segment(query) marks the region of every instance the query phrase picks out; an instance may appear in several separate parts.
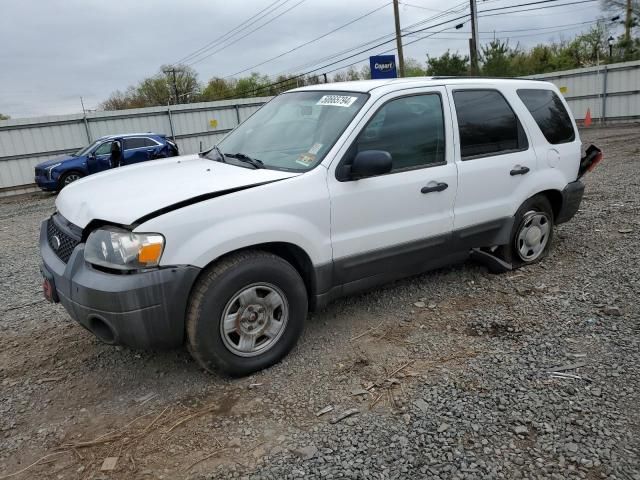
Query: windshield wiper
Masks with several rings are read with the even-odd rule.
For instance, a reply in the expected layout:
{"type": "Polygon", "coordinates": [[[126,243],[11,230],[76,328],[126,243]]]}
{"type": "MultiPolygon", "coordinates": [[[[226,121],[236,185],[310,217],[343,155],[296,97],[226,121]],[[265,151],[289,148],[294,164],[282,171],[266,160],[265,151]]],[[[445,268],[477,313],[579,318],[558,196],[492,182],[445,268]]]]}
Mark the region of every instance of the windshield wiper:
{"type": "Polygon", "coordinates": [[[246,154],[240,153],[227,153],[226,156],[232,158],[239,160],[242,162],[247,163],[251,165],[256,169],[266,168],[264,164],[261,160],[247,156],[246,154]]]}
{"type": "Polygon", "coordinates": [[[217,145],[214,145],[210,150],[203,152],[200,153],[199,156],[202,157],[212,160],[217,161],[219,161],[223,163],[227,163],[225,159],[225,156],[221,151],[217,145]],[[218,159],[214,159],[209,157],[208,155],[211,151],[215,151],[218,156],[218,159]]]}

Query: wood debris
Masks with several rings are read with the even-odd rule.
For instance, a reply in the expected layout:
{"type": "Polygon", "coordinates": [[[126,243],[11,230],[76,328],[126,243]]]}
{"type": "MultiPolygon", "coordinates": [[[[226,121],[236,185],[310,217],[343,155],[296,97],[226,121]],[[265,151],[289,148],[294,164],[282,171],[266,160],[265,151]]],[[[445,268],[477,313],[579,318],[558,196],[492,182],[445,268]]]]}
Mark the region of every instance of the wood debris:
{"type": "Polygon", "coordinates": [[[117,462],[119,457],[109,457],[105,458],[100,469],[102,471],[111,471],[115,469],[117,462]]]}
{"type": "Polygon", "coordinates": [[[316,416],[319,417],[334,410],[334,407],[331,405],[329,405],[320,410],[316,413],[316,416]]]}
{"type": "Polygon", "coordinates": [[[587,365],[585,362],[577,362],[579,363],[572,364],[568,364],[550,369],[546,372],[550,373],[563,372],[563,371],[572,370],[583,367],[587,365]]]}
{"type": "Polygon", "coordinates": [[[343,412],[337,416],[333,418],[330,422],[331,424],[335,424],[349,417],[359,413],[359,410],[356,408],[352,408],[343,412]]]}

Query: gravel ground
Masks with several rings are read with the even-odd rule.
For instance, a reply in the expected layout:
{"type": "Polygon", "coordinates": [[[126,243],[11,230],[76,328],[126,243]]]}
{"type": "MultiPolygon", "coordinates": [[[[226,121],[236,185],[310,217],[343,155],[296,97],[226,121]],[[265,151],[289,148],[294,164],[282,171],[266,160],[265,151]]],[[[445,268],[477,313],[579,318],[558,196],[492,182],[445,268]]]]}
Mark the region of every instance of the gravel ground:
{"type": "Polygon", "coordinates": [[[0,413],[0,478],[30,468],[9,478],[180,478],[193,479],[244,478],[403,478],[583,478],[640,479],[639,349],[640,233],[640,126],[618,126],[581,132],[585,143],[594,142],[605,150],[605,162],[587,178],[586,197],[575,220],[558,227],[551,256],[541,264],[504,275],[491,275],[482,267],[470,263],[405,280],[376,291],[339,301],[312,316],[297,349],[279,365],[245,379],[233,380],[203,373],[184,351],[153,353],[103,345],[71,321],[62,308],[41,301],[36,240],[40,221],[53,211],[53,197],[42,194],[0,201],[0,413]],[[113,470],[102,464],[109,457],[117,457],[113,470]],[[334,410],[318,416],[329,405],[334,410]]]}

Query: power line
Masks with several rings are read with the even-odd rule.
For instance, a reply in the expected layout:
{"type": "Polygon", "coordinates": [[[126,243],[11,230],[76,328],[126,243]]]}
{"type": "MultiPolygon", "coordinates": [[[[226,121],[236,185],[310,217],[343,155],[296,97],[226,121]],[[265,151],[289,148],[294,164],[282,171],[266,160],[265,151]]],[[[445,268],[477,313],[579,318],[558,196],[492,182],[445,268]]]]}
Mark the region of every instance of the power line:
{"type": "MultiPolygon", "coordinates": [[[[298,65],[290,69],[276,73],[275,76],[298,70],[304,69],[317,64],[337,57],[355,50],[392,37],[395,37],[395,33],[387,34],[357,45],[353,46],[341,51],[333,53],[315,60],[298,65]]],[[[437,15],[432,16],[407,26],[404,30],[416,27],[454,13],[460,11],[459,6],[468,4],[466,0],[437,15]]]]}
{"type": "MultiPolygon", "coordinates": [[[[389,40],[383,41],[377,44],[341,59],[321,66],[291,77],[284,80],[261,86],[255,89],[250,93],[254,95],[261,91],[284,84],[339,63],[343,62],[364,53],[389,43],[395,41],[394,37],[389,40]]],[[[456,21],[467,18],[470,14],[465,14],[458,17],[441,22],[437,24],[403,33],[401,36],[405,36],[414,34],[456,21]]],[[[504,8],[517,8],[522,6],[537,5],[555,2],[560,0],[540,0],[542,1],[532,2],[495,9],[486,10],[478,13],[489,12],[496,10],[504,10],[504,8]]],[[[405,45],[408,45],[416,43],[451,28],[452,27],[448,27],[438,32],[433,32],[429,34],[411,41],[405,45]]],[[[358,60],[347,65],[343,65],[335,69],[326,71],[328,73],[351,66],[366,60],[366,58],[358,60]]],[[[557,6],[562,6],[592,2],[598,0],[579,0],[574,2],[562,4],[557,6]]],[[[502,11],[498,13],[486,15],[484,16],[502,15],[515,13],[519,12],[506,12],[502,11]]],[[[535,9],[555,7],[556,5],[546,5],[543,7],[538,7],[535,9]]],[[[380,53],[384,53],[394,50],[393,48],[380,53]]],[[[426,21],[416,22],[423,24],[426,21]]]]}
{"type": "MultiPolygon", "coordinates": [[[[479,13],[483,13],[497,11],[503,12],[505,8],[506,9],[517,8],[527,6],[554,3],[562,0],[538,0],[540,1],[526,3],[517,5],[506,6],[490,9],[486,9],[479,12],[479,13]]],[[[569,3],[546,5],[539,7],[530,9],[520,10],[517,12],[504,12],[504,14],[511,13],[517,13],[521,11],[530,11],[543,9],[548,8],[554,8],[571,5],[583,3],[588,3],[597,1],[599,0],[580,0],[569,3]]],[[[484,15],[487,16],[492,16],[490,15],[484,15]]]]}
{"type": "Polygon", "coordinates": [[[381,6],[370,11],[340,26],[313,39],[298,45],[295,47],[289,50],[262,62],[251,66],[239,71],[224,77],[225,79],[248,71],[277,59],[322,39],[367,17],[391,4],[391,2],[387,2],[381,6]]]}
{"type": "Polygon", "coordinates": [[[484,16],[481,11],[479,17],[486,17],[517,13],[539,10],[549,8],[553,8],[572,5],[579,4],[595,2],[599,0],[581,0],[559,5],[550,5],[542,7],[537,7],[507,12],[500,12],[485,14],[484,16]]]}
{"type": "Polygon", "coordinates": [[[306,1],[308,0],[300,0],[300,1],[267,21],[244,35],[238,38],[216,50],[194,61],[189,63],[188,66],[191,66],[204,60],[225,49],[241,40],[242,40],[258,30],[262,29],[264,27],[282,16],[306,1]]]}
{"type": "MultiPolygon", "coordinates": [[[[284,0],[275,0],[266,7],[225,33],[217,37],[213,40],[191,53],[183,57],[171,65],[175,65],[197,56],[201,52],[215,46],[220,43],[239,32],[237,30],[249,26],[256,22],[253,22],[248,25],[246,24],[249,22],[271,8],[275,5],[283,1],[284,0]]],[[[267,12],[264,16],[265,16],[272,12],[267,12]]],[[[286,4],[289,0],[285,0],[286,4]]]]}
{"type": "MultiPolygon", "coordinates": [[[[539,31],[536,33],[529,33],[513,35],[507,35],[504,39],[516,38],[520,38],[553,34],[567,31],[574,30],[581,25],[589,24],[593,24],[597,23],[597,19],[596,21],[583,22],[574,26],[548,31],[539,31]]],[[[494,32],[481,32],[481,38],[486,39],[491,39],[494,34],[508,33],[508,31],[501,31],[497,30],[494,32]]],[[[437,36],[436,39],[440,40],[444,40],[467,41],[467,38],[457,37],[447,37],[437,36]]],[[[458,33],[456,32],[448,32],[451,33],[458,33]]]]}
{"type": "MultiPolygon", "coordinates": [[[[395,37],[390,40],[384,41],[372,47],[363,50],[341,59],[313,69],[298,75],[276,82],[258,87],[251,92],[253,94],[266,89],[287,83],[315,72],[350,59],[368,51],[372,50],[381,46],[395,41],[395,37]]],[[[468,16],[468,14],[427,27],[432,28],[456,21],[457,21],[468,16]]],[[[408,42],[407,45],[411,44],[424,38],[419,38],[419,39],[408,42]]],[[[351,65],[343,65],[337,69],[344,68],[351,65]]],[[[364,60],[358,60],[352,64],[356,64],[364,60]]],[[[325,73],[330,73],[336,70],[330,70],[325,73]]],[[[409,34],[405,33],[400,36],[405,36],[409,34]]],[[[225,100],[232,97],[224,98],[222,99],[225,100]]],[[[428,28],[423,28],[422,32],[428,28]]],[[[395,50],[392,48],[387,51],[395,50]]],[[[435,32],[432,34],[439,33],[440,32],[435,32]]]]}
{"type": "MultiPolygon", "coordinates": [[[[480,31],[479,33],[483,34],[502,33],[522,32],[526,32],[542,30],[546,30],[576,26],[588,24],[596,23],[600,20],[592,20],[590,21],[580,22],[569,24],[559,25],[555,25],[543,27],[527,28],[522,29],[504,30],[490,30],[480,31]]],[[[462,35],[468,35],[468,32],[450,32],[462,35]]]]}
{"type": "Polygon", "coordinates": [[[402,5],[424,10],[438,12],[443,12],[440,10],[434,9],[426,7],[408,3],[404,2],[398,2],[402,5]]]}

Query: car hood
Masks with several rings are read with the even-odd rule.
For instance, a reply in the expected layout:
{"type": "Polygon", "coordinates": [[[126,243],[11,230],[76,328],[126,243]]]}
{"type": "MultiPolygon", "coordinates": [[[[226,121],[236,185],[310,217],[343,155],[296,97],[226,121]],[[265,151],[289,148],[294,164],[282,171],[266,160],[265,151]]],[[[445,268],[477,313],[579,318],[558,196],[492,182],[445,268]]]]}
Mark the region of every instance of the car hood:
{"type": "Polygon", "coordinates": [[[299,175],[299,173],[262,169],[250,169],[200,158],[197,154],[148,162],[119,168],[86,177],[65,187],[57,197],[56,208],[68,221],[84,229],[92,220],[100,220],[116,224],[131,225],[152,214],[160,214],[164,210],[170,210],[212,197],[269,182],[280,180],[299,175]]]}
{"type": "Polygon", "coordinates": [[[59,163],[77,158],[78,157],[73,157],[69,155],[61,155],[40,163],[36,165],[36,168],[46,168],[57,163],[59,163]]]}

